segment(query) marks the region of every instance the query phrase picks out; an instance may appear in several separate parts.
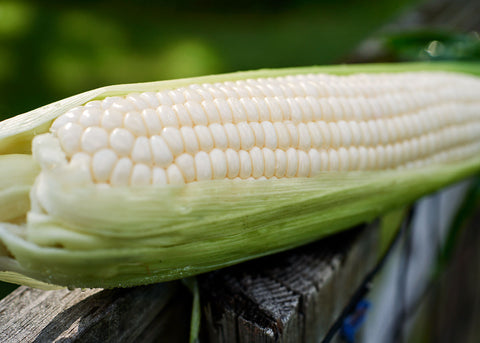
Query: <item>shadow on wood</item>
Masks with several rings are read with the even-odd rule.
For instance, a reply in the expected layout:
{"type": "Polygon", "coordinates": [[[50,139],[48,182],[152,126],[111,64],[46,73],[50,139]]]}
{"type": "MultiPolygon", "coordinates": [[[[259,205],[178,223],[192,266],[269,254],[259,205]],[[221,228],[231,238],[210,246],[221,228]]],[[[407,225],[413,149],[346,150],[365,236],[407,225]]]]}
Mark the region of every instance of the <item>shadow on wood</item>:
{"type": "Polygon", "coordinates": [[[274,255],[203,275],[199,277],[202,304],[205,317],[205,340],[213,342],[316,342],[321,341],[367,275],[372,270],[378,259],[379,253],[378,247],[379,237],[378,225],[371,225],[367,227],[360,227],[291,251],[274,255]]]}
{"type": "Polygon", "coordinates": [[[105,290],[100,289],[45,291],[21,287],[0,302],[0,342],[131,342],[135,341],[148,342],[156,342],[160,337],[169,341],[186,341],[188,336],[189,316],[184,314],[190,312],[191,297],[187,290],[177,282],[123,289],[105,290]]]}

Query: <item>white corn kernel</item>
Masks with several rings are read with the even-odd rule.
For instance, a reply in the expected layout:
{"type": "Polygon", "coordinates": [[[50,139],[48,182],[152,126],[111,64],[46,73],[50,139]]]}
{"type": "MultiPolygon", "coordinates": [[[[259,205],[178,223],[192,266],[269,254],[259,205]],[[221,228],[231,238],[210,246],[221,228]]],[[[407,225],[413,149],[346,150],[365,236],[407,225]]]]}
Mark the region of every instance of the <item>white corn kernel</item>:
{"type": "Polygon", "coordinates": [[[233,117],[233,121],[234,123],[238,123],[243,122],[247,120],[246,112],[244,107],[237,98],[232,97],[232,98],[227,99],[227,103],[228,103],[232,110],[233,117]]]}
{"type": "Polygon", "coordinates": [[[230,148],[236,150],[234,151],[238,151],[240,148],[240,136],[237,127],[231,123],[226,123],[224,126],[226,134],[228,139],[229,145],[230,148]]]}
{"type": "Polygon", "coordinates": [[[285,151],[280,149],[276,149],[275,152],[275,172],[274,176],[278,177],[279,178],[284,177],[287,169],[287,157],[285,151]]]}
{"type": "Polygon", "coordinates": [[[211,133],[208,127],[201,125],[199,125],[194,127],[195,134],[196,134],[199,145],[201,151],[210,152],[214,147],[214,141],[211,133]]]}
{"type": "Polygon", "coordinates": [[[141,94],[131,94],[127,96],[126,99],[127,100],[133,104],[138,110],[142,110],[149,107],[149,104],[144,101],[140,95],[141,94]]]}
{"type": "Polygon", "coordinates": [[[184,150],[184,144],[181,133],[180,133],[179,129],[171,127],[165,127],[162,131],[162,136],[165,141],[169,147],[173,155],[176,156],[180,155],[184,150]]]}
{"type": "Polygon", "coordinates": [[[309,156],[305,151],[300,150],[300,151],[296,152],[298,153],[298,167],[296,176],[299,177],[308,177],[310,173],[310,164],[311,164],[309,156]]]}
{"type": "Polygon", "coordinates": [[[109,137],[109,144],[119,156],[126,156],[130,155],[131,150],[132,150],[135,139],[133,135],[127,130],[123,128],[117,128],[112,131],[109,137]]]}
{"type": "Polygon", "coordinates": [[[208,123],[219,123],[220,121],[220,115],[218,110],[216,106],[213,102],[214,101],[208,100],[210,101],[203,101],[201,104],[206,114],[208,123]]]}
{"type": "Polygon", "coordinates": [[[310,149],[308,153],[308,156],[310,160],[310,168],[309,172],[307,176],[312,177],[318,174],[322,169],[321,156],[318,150],[316,149],[310,149]]]}
{"type": "Polygon", "coordinates": [[[278,138],[278,148],[285,150],[289,148],[291,146],[290,143],[290,136],[287,128],[284,124],[283,122],[274,122],[273,124],[276,134],[278,138]]]}
{"type": "Polygon", "coordinates": [[[298,126],[296,126],[293,122],[289,121],[286,121],[285,124],[289,133],[290,137],[291,146],[294,147],[298,147],[299,145],[299,137],[298,126]]]}
{"type": "Polygon", "coordinates": [[[328,171],[329,169],[329,157],[328,150],[321,150],[320,153],[321,163],[322,169],[320,170],[324,171],[328,171]]]}
{"type": "Polygon", "coordinates": [[[250,156],[252,163],[252,177],[257,178],[263,175],[265,170],[265,164],[262,150],[257,147],[255,147],[249,151],[250,156]]]}
{"type": "Polygon", "coordinates": [[[290,115],[287,117],[295,124],[297,124],[303,121],[303,117],[301,109],[297,102],[290,98],[287,101],[290,107],[290,115]]]}
{"type": "Polygon", "coordinates": [[[171,99],[168,95],[166,91],[161,91],[163,92],[158,92],[157,91],[156,96],[160,103],[161,104],[168,106],[169,106],[173,105],[173,101],[171,99]]]}
{"type": "Polygon", "coordinates": [[[76,152],[80,150],[81,144],[81,139],[84,129],[81,125],[74,123],[69,122],[60,127],[57,132],[58,137],[62,148],[65,152],[68,157],[72,156],[76,152]]]}
{"type": "Polygon", "coordinates": [[[349,170],[358,170],[359,168],[359,163],[360,163],[358,150],[356,146],[351,146],[348,148],[348,152],[349,170]]]}
{"type": "Polygon", "coordinates": [[[164,106],[160,106],[157,110],[161,122],[163,127],[171,127],[178,128],[179,126],[179,122],[176,114],[171,107],[164,106]]]}
{"type": "Polygon", "coordinates": [[[308,133],[311,138],[311,145],[312,147],[317,149],[321,148],[321,147],[323,143],[321,134],[319,129],[317,125],[313,122],[309,122],[307,125],[308,131],[308,133]]]}
{"type": "Polygon", "coordinates": [[[110,131],[116,128],[122,127],[124,118],[124,114],[123,113],[116,110],[110,109],[108,109],[104,111],[101,121],[100,125],[105,129],[110,131]]]}
{"type": "Polygon", "coordinates": [[[277,148],[278,141],[276,132],[272,122],[266,121],[262,121],[261,124],[265,134],[265,147],[274,150],[277,148]]]}
{"type": "Polygon", "coordinates": [[[155,165],[166,168],[168,167],[173,160],[173,155],[168,146],[164,140],[161,136],[152,136],[150,139],[151,153],[152,151],[153,158],[155,165]]]}
{"type": "Polygon", "coordinates": [[[341,143],[342,146],[347,147],[351,145],[352,143],[352,135],[350,129],[348,125],[345,121],[342,120],[338,122],[338,127],[340,135],[341,143]]]}
{"type": "Polygon", "coordinates": [[[219,98],[214,99],[214,103],[216,106],[218,110],[220,115],[221,123],[225,124],[228,123],[232,123],[233,121],[233,115],[231,107],[229,105],[225,99],[219,98]]]}
{"type": "Polygon", "coordinates": [[[194,161],[195,159],[195,164],[196,176],[198,181],[209,180],[213,179],[212,178],[212,168],[210,159],[209,155],[205,152],[203,151],[199,151],[195,156],[194,161]]]}
{"type": "Polygon", "coordinates": [[[240,166],[239,177],[243,179],[244,179],[251,176],[252,174],[252,161],[249,153],[244,150],[240,150],[239,153],[240,166]]]}
{"type": "Polygon", "coordinates": [[[160,104],[155,92],[145,92],[140,94],[141,99],[146,102],[149,106],[147,106],[151,109],[158,107],[160,104]]]}
{"type": "MultiPolygon", "coordinates": [[[[78,123],[78,120],[83,111],[83,107],[75,107],[56,119],[52,124],[51,128],[49,129],[53,132],[56,132],[60,128],[64,126],[69,123],[78,123]]],[[[123,116],[122,119],[123,121],[123,116]]]]}
{"type": "Polygon", "coordinates": [[[131,159],[126,157],[119,159],[114,168],[111,176],[110,183],[114,186],[125,186],[129,185],[130,181],[130,177],[133,166],[131,159]]]}
{"type": "Polygon", "coordinates": [[[275,173],[276,164],[275,159],[275,154],[273,150],[267,148],[263,148],[262,150],[264,163],[264,175],[268,178],[272,177],[275,173]]]}
{"type": "Polygon", "coordinates": [[[338,149],[339,169],[341,171],[348,171],[349,169],[349,155],[345,147],[341,147],[338,149]]]}
{"type": "Polygon", "coordinates": [[[171,91],[167,91],[167,94],[170,98],[174,104],[181,104],[185,102],[186,100],[183,94],[183,93],[178,90],[169,90],[171,91]]]}
{"type": "Polygon", "coordinates": [[[173,184],[178,184],[176,185],[184,184],[185,182],[184,178],[179,168],[174,164],[172,164],[166,169],[167,179],[168,183],[173,184]]]}
{"type": "Polygon", "coordinates": [[[133,104],[124,98],[116,97],[112,97],[115,99],[110,103],[110,108],[117,110],[121,112],[128,112],[137,110],[133,104]]]}
{"type": "Polygon", "coordinates": [[[331,147],[335,149],[339,148],[341,145],[341,138],[340,131],[336,122],[329,122],[327,127],[328,129],[328,135],[330,136],[331,140],[331,147]]]}
{"type": "Polygon", "coordinates": [[[71,158],[69,165],[74,169],[79,172],[79,181],[92,182],[92,173],[91,162],[92,158],[91,155],[84,152],[79,152],[74,154],[71,158]]]}
{"type": "Polygon", "coordinates": [[[298,128],[298,133],[299,139],[298,146],[300,150],[307,151],[311,148],[311,138],[307,125],[303,123],[299,123],[298,128]]]}
{"type": "Polygon", "coordinates": [[[194,159],[190,154],[185,153],[175,158],[175,163],[178,167],[182,173],[184,177],[186,182],[190,182],[195,180],[196,178],[195,160],[194,159]]]}
{"type": "Polygon", "coordinates": [[[273,97],[267,97],[266,99],[265,97],[265,102],[270,112],[270,116],[269,121],[273,123],[278,121],[282,121],[284,118],[284,114],[280,106],[277,101],[275,101],[273,97]]]}
{"type": "Polygon", "coordinates": [[[162,185],[167,184],[167,176],[166,171],[162,168],[158,167],[154,167],[153,169],[152,176],[152,184],[157,185],[162,185]]]}
{"type": "Polygon", "coordinates": [[[162,126],[157,112],[151,108],[147,108],[149,109],[144,109],[141,114],[143,120],[145,124],[147,130],[148,136],[151,136],[160,134],[162,130],[162,126]]]}
{"type": "Polygon", "coordinates": [[[267,104],[266,103],[264,98],[256,97],[255,96],[252,100],[256,105],[258,110],[259,116],[259,121],[269,121],[270,119],[270,111],[267,104]]]}
{"type": "Polygon", "coordinates": [[[219,149],[224,150],[228,148],[228,139],[223,126],[219,124],[215,123],[210,125],[209,125],[208,129],[209,129],[213,139],[214,145],[215,147],[219,149]]]}
{"type": "Polygon", "coordinates": [[[151,152],[149,139],[145,137],[138,137],[135,141],[131,154],[132,160],[136,163],[140,163],[151,164],[152,160],[152,154],[151,152]]]}
{"type": "Polygon", "coordinates": [[[231,179],[238,177],[240,170],[240,161],[238,152],[233,150],[234,149],[227,149],[225,152],[227,163],[227,177],[231,179]]]}
{"type": "Polygon", "coordinates": [[[292,177],[296,176],[298,169],[298,165],[299,163],[297,150],[293,148],[289,148],[286,152],[287,162],[286,175],[284,176],[288,177],[292,177]]]}
{"type": "Polygon", "coordinates": [[[109,138],[108,133],[103,128],[95,127],[88,127],[84,132],[81,139],[81,148],[85,151],[89,153],[93,153],[99,150],[108,146],[108,142],[109,138]]]}
{"type": "Polygon", "coordinates": [[[186,126],[180,128],[180,133],[182,137],[185,147],[185,151],[190,154],[194,154],[199,151],[199,144],[195,132],[192,127],[186,126]]]}
{"type": "Polygon", "coordinates": [[[83,112],[79,117],[78,122],[85,127],[94,126],[99,126],[101,119],[103,113],[102,113],[101,109],[97,108],[88,108],[83,111],[83,112]]]}
{"type": "Polygon", "coordinates": [[[133,168],[131,176],[130,185],[135,186],[145,186],[151,184],[151,170],[147,165],[143,164],[135,164],[133,168]]]}
{"type": "Polygon", "coordinates": [[[260,120],[256,105],[255,104],[250,98],[244,98],[240,99],[240,101],[241,105],[242,104],[246,111],[247,119],[248,122],[257,122],[260,120]]]}
{"type": "Polygon", "coordinates": [[[260,147],[258,148],[263,148],[265,144],[265,134],[263,128],[260,123],[256,122],[253,122],[249,123],[250,126],[253,131],[255,139],[255,146],[260,147]]]}
{"type": "Polygon", "coordinates": [[[158,111],[161,119],[164,125],[170,123],[169,126],[176,127],[180,126],[181,127],[189,127],[194,126],[190,115],[183,104],[177,104],[172,106],[173,114],[166,111],[158,111]]]}
{"type": "Polygon", "coordinates": [[[186,102],[185,107],[188,112],[189,113],[193,123],[193,125],[208,125],[209,122],[206,114],[203,108],[199,103],[195,102],[186,102]]]}
{"type": "Polygon", "coordinates": [[[209,153],[212,166],[212,173],[213,179],[224,179],[227,175],[227,160],[225,152],[219,149],[214,149],[209,153]]]}
{"type": "Polygon", "coordinates": [[[250,126],[245,122],[241,122],[237,124],[237,128],[239,133],[240,139],[240,145],[241,149],[249,151],[255,144],[255,138],[254,133],[250,126]]]}

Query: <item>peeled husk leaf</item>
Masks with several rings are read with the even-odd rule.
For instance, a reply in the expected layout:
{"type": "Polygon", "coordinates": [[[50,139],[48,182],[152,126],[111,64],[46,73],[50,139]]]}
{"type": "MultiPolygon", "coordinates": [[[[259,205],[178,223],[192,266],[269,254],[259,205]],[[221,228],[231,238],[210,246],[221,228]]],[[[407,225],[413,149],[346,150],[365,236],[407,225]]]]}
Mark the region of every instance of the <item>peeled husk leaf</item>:
{"type": "MultiPolygon", "coordinates": [[[[31,157],[31,138],[47,131],[53,119],[72,108],[93,99],[142,91],[155,91],[199,83],[315,72],[342,74],[365,72],[393,72],[423,70],[447,70],[480,74],[479,64],[416,64],[316,67],[239,73],[163,82],[105,87],[78,95],[0,123],[0,162],[2,177],[13,181],[0,183],[0,204],[21,203],[15,213],[8,211],[0,213],[0,280],[44,288],[50,284],[72,287],[125,287],[182,278],[298,246],[373,219],[393,209],[401,207],[444,186],[480,171],[480,157],[461,162],[408,170],[340,173],[336,172],[324,173],[315,177],[257,181],[222,180],[191,183],[183,186],[167,185],[159,187],[99,188],[77,177],[78,171],[67,167],[54,167],[63,160],[52,153],[52,168],[45,168],[37,178],[39,168],[31,157]]],[[[50,148],[46,139],[44,152],[50,148]]]]}

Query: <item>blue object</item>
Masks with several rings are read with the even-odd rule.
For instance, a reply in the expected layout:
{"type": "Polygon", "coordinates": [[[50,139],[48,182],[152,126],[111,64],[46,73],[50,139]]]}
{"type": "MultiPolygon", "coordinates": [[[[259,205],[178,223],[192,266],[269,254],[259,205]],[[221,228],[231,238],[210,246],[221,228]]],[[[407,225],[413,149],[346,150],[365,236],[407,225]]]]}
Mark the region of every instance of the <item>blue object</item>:
{"type": "Polygon", "coordinates": [[[364,322],[366,317],[366,314],[371,305],[369,301],[365,300],[361,300],[356,306],[353,312],[348,316],[344,320],[342,324],[341,333],[341,337],[348,343],[355,343],[355,335],[356,333],[364,322]]]}

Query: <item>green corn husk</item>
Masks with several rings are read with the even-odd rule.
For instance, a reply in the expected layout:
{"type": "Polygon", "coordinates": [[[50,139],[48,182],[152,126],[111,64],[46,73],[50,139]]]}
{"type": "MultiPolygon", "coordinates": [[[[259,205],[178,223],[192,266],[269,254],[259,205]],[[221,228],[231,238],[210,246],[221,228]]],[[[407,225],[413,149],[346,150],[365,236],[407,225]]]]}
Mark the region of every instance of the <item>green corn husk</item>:
{"type": "Polygon", "coordinates": [[[47,139],[42,142],[42,151],[33,153],[51,154],[51,168],[45,168],[38,178],[39,169],[31,155],[31,141],[35,135],[47,132],[53,120],[70,109],[91,100],[143,91],[155,91],[180,87],[194,83],[214,82],[315,72],[338,74],[440,70],[480,75],[480,64],[419,63],[415,64],[389,64],[319,67],[255,71],[170,81],[106,87],[86,92],[13,118],[0,123],[0,202],[4,208],[0,210],[0,280],[44,288],[60,286],[77,287],[125,287],[183,278],[298,246],[373,219],[389,211],[411,203],[422,196],[480,171],[480,157],[460,162],[409,170],[362,172],[328,172],[315,177],[257,181],[222,180],[192,183],[180,186],[113,188],[103,189],[82,182],[73,169],[54,167],[62,162],[55,158],[56,145],[47,139]]]}

